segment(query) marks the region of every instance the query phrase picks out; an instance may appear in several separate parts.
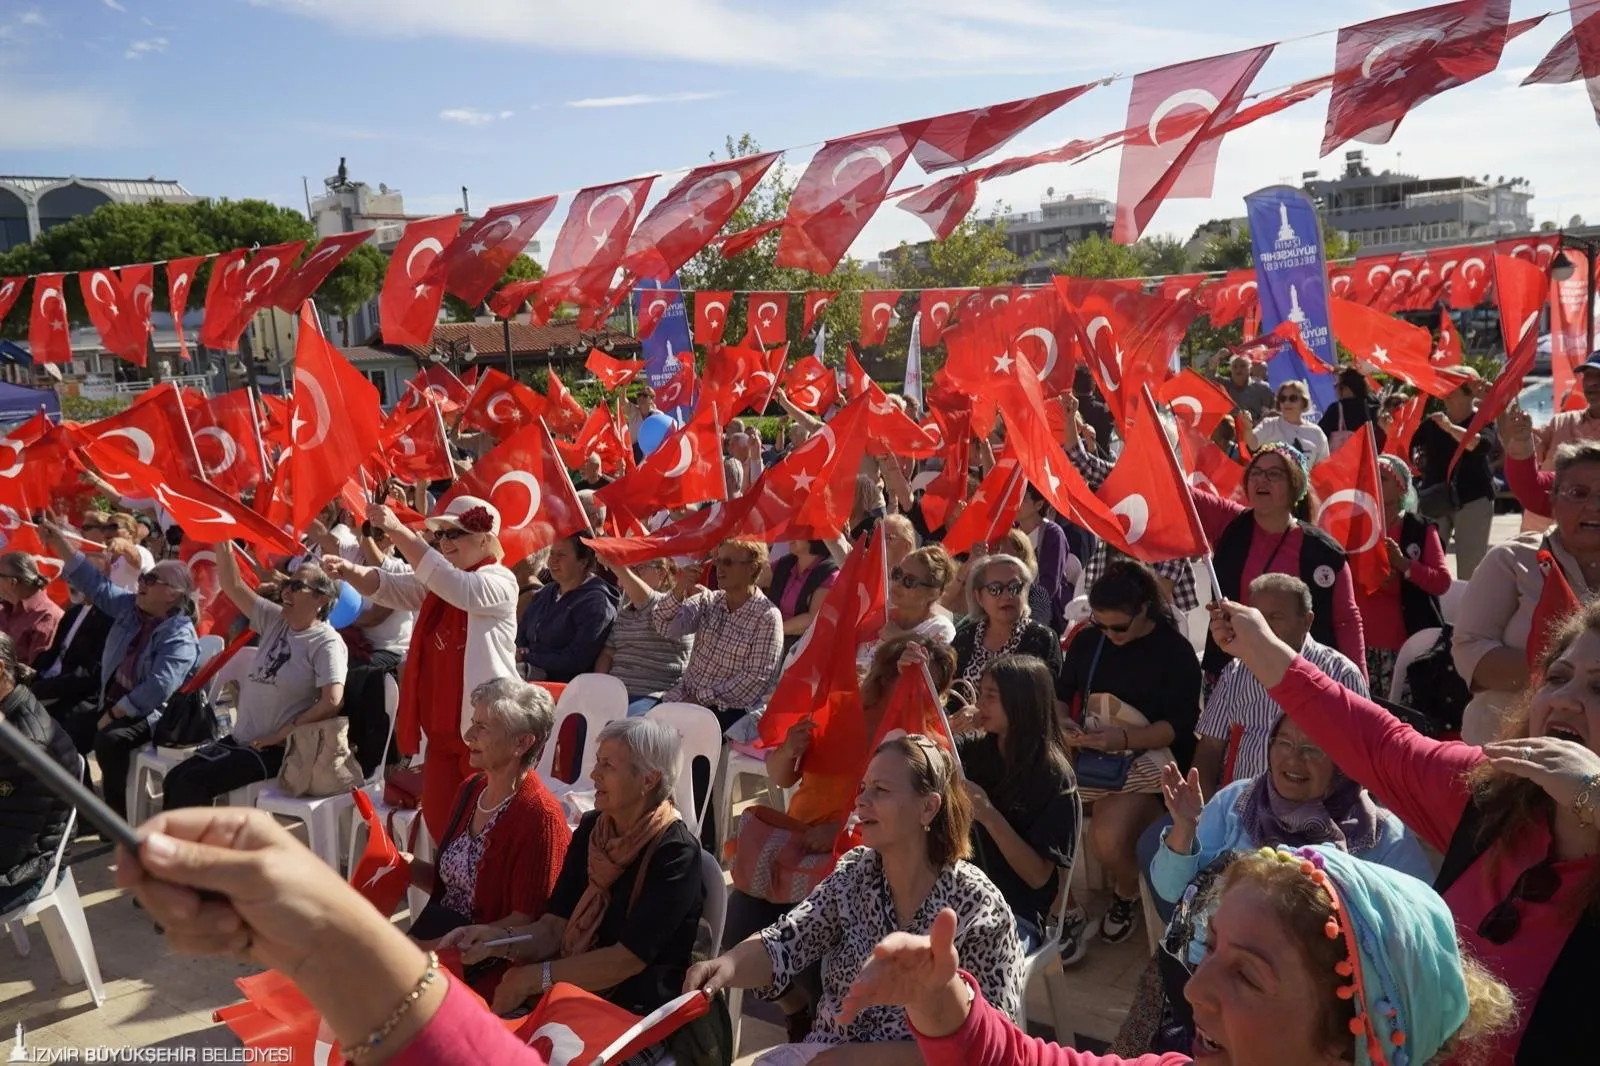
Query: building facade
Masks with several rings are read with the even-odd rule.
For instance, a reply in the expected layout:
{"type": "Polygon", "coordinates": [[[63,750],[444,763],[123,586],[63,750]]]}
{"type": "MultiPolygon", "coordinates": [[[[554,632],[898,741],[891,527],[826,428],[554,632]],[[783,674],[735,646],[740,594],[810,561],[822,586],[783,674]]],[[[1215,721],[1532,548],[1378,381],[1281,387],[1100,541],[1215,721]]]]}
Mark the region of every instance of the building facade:
{"type": "Polygon", "coordinates": [[[1375,173],[1366,165],[1362,150],[1346,151],[1344,171],[1335,179],[1323,181],[1315,170],[1303,175],[1303,188],[1318,206],[1326,227],[1345,232],[1358,241],[1363,253],[1395,252],[1482,241],[1535,230],[1531,207],[1534,191],[1526,179],[1484,176],[1481,180],[1466,176],[1427,178],[1389,171],[1375,173]]]}
{"type": "Polygon", "coordinates": [[[111,203],[144,203],[158,200],[174,203],[191,203],[198,199],[177,181],[157,179],[91,178],[0,175],[0,253],[30,241],[42,233],[72,218],[91,213],[100,206],[111,203]]]}

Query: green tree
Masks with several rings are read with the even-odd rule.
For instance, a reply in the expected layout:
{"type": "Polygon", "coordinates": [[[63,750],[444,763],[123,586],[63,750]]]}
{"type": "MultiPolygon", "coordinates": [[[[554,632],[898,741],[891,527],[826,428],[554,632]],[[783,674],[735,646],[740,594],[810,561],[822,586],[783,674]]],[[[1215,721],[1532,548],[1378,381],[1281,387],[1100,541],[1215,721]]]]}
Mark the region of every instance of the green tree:
{"type": "Polygon", "coordinates": [[[1071,245],[1068,250],[1061,273],[1072,276],[1109,279],[1139,277],[1147,273],[1140,256],[1133,247],[1114,242],[1097,234],[1071,245]]]}
{"type": "Polygon", "coordinates": [[[348,319],[380,292],[389,258],[371,244],[362,244],[355,248],[318,287],[315,296],[324,309],[338,317],[343,345],[349,345],[352,341],[348,334],[348,319]]]}
{"type": "MultiPolygon", "coordinates": [[[[519,255],[508,267],[506,271],[491,290],[485,301],[489,300],[504,287],[510,283],[527,280],[538,280],[544,276],[543,268],[527,255],[519,255]]],[[[444,301],[444,307],[448,322],[472,322],[477,314],[477,309],[454,295],[446,294],[444,301]]]]}
{"type": "Polygon", "coordinates": [[[1187,273],[1191,266],[1185,242],[1172,235],[1161,235],[1142,239],[1133,246],[1133,250],[1141,265],[1143,274],[1151,276],[1166,276],[1187,273]]]}
{"type": "MultiPolygon", "coordinates": [[[[1253,267],[1253,254],[1248,223],[1240,223],[1237,232],[1230,235],[1215,235],[1210,238],[1196,263],[1199,270],[1222,271],[1253,267]]],[[[1359,243],[1346,232],[1325,227],[1323,240],[1325,256],[1328,261],[1352,258],[1359,248],[1359,243]]],[[[1202,230],[1219,224],[1210,222],[1202,230]]]]}

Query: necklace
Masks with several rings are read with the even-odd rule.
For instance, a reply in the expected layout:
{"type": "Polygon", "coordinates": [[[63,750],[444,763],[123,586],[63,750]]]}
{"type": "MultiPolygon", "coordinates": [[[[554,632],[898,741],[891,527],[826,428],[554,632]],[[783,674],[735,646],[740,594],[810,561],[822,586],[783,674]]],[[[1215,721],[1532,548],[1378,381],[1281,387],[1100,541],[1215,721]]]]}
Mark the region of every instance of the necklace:
{"type": "MultiPolygon", "coordinates": [[[[476,806],[479,813],[485,815],[490,815],[494,814],[502,809],[508,804],[515,794],[514,790],[498,803],[491,807],[485,808],[482,804],[482,793],[476,801],[476,806]]],[[[486,786],[484,793],[486,794],[488,790],[486,786]]]]}

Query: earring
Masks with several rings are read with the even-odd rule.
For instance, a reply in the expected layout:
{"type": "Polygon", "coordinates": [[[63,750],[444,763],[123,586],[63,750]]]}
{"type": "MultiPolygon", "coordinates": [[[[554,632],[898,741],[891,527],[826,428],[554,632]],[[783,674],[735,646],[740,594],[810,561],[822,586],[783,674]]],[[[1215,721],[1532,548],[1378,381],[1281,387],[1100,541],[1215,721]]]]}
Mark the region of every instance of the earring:
{"type": "Polygon", "coordinates": [[[931,832],[931,823],[929,824],[924,824],[922,827],[925,833],[931,832]]]}

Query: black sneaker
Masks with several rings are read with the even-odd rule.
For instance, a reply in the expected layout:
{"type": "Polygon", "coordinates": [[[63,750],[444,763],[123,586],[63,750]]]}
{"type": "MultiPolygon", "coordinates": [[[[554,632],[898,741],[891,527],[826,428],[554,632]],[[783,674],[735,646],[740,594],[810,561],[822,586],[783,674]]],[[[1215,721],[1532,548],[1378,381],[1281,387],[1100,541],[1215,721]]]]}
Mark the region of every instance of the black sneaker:
{"type": "Polygon", "coordinates": [[[1120,943],[1127,939],[1133,931],[1138,916],[1139,898],[1125,899],[1113,892],[1113,900],[1101,921],[1100,928],[1100,938],[1108,943],[1120,943]]]}
{"type": "Polygon", "coordinates": [[[1059,947],[1062,967],[1070,967],[1081,961],[1086,956],[1089,928],[1086,912],[1080,907],[1073,907],[1064,917],[1059,947]]]}

